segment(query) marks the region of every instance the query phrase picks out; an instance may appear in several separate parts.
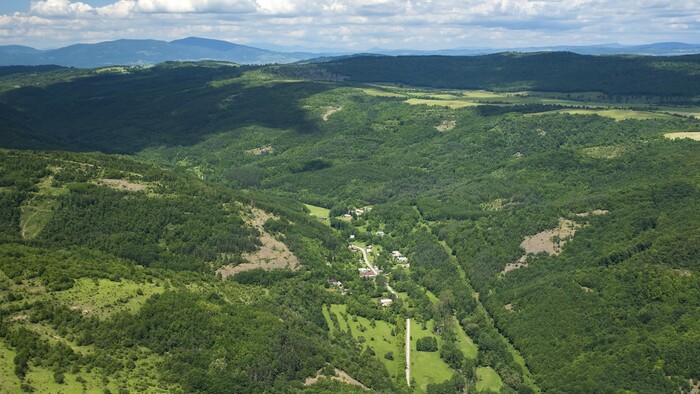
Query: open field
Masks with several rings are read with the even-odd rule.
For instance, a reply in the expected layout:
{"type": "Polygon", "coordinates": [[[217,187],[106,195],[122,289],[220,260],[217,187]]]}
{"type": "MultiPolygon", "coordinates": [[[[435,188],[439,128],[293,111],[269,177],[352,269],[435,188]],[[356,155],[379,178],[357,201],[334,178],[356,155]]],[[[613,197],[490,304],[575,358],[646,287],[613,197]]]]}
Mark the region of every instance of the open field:
{"type": "Polygon", "coordinates": [[[397,376],[404,373],[401,362],[403,354],[403,350],[397,341],[397,337],[390,334],[394,326],[384,321],[375,321],[375,327],[372,327],[371,322],[367,319],[363,317],[349,315],[349,321],[345,320],[342,315],[346,313],[347,305],[341,304],[333,304],[331,307],[331,313],[337,317],[340,327],[334,325],[326,308],[322,309],[327,322],[332,331],[337,330],[347,331],[348,325],[354,338],[364,337],[364,344],[372,348],[375,353],[377,358],[383,362],[392,376],[397,376]],[[393,352],[393,360],[389,360],[383,356],[389,352],[393,352]]]}
{"type": "Polygon", "coordinates": [[[164,292],[163,287],[152,283],[137,283],[127,280],[116,282],[105,279],[96,280],[85,278],[77,280],[73,288],[67,290],[54,293],[57,299],[72,309],[78,310],[87,315],[92,315],[105,318],[119,311],[135,312],[151,295],[164,292]]]}
{"type": "Polygon", "coordinates": [[[422,104],[430,106],[443,106],[448,107],[454,109],[466,107],[476,106],[480,104],[469,101],[457,100],[447,100],[429,99],[425,99],[411,98],[405,101],[405,102],[412,105],[420,105],[422,104]]]}
{"type": "Polygon", "coordinates": [[[636,120],[659,119],[668,119],[673,117],[669,115],[645,111],[626,110],[618,109],[565,109],[561,110],[551,111],[531,114],[525,116],[534,116],[550,114],[563,113],[575,115],[596,115],[613,119],[617,121],[626,120],[636,120]]]}
{"type": "Polygon", "coordinates": [[[330,210],[322,207],[316,206],[309,204],[304,204],[309,210],[311,215],[316,217],[321,220],[325,223],[329,223],[330,214],[330,210]]]}
{"type": "Polygon", "coordinates": [[[437,335],[433,334],[432,331],[434,324],[432,320],[428,322],[426,330],[422,330],[422,324],[412,318],[411,323],[411,376],[416,382],[416,389],[420,392],[426,392],[428,384],[435,383],[441,383],[451,378],[454,372],[439,356],[439,351],[435,352],[420,352],[416,350],[416,343],[419,338],[430,336],[436,337],[438,344],[438,350],[442,345],[441,338],[437,335]]]}
{"type": "Polygon", "coordinates": [[[696,117],[700,116],[700,108],[693,106],[684,107],[668,106],[662,106],[658,98],[650,101],[641,97],[625,97],[624,102],[614,101],[601,92],[579,92],[575,93],[526,91],[520,92],[494,92],[482,90],[444,90],[400,87],[389,85],[377,85],[377,88],[369,88],[361,89],[365,94],[381,97],[391,97],[406,98],[405,102],[412,105],[445,106],[454,109],[483,105],[500,105],[498,106],[532,104],[555,105],[573,108],[528,114],[524,116],[536,116],[548,114],[565,113],[577,115],[597,115],[613,119],[617,121],[624,120],[669,119],[675,115],[696,117]],[[635,110],[624,108],[633,106],[635,110]]]}
{"type": "Polygon", "coordinates": [[[477,359],[478,348],[476,345],[463,329],[461,325],[457,322],[456,326],[458,327],[456,333],[458,341],[457,342],[457,346],[467,359],[477,359]]]}
{"type": "Polygon", "coordinates": [[[394,93],[389,91],[371,88],[365,88],[361,89],[361,91],[368,95],[372,96],[383,97],[406,97],[406,95],[397,93],[394,93]]]}
{"type": "Polygon", "coordinates": [[[16,355],[16,352],[7,347],[4,341],[0,339],[0,376],[2,376],[2,381],[0,385],[0,394],[7,394],[20,392],[20,381],[17,377],[14,372],[15,365],[13,360],[16,355]]]}
{"type": "Polygon", "coordinates": [[[502,389],[503,383],[499,375],[493,368],[489,367],[478,367],[476,371],[477,379],[476,388],[478,392],[491,392],[498,393],[502,389]]]}
{"type": "Polygon", "coordinates": [[[664,134],[664,137],[670,139],[674,140],[679,139],[690,139],[698,141],[700,141],[700,132],[678,132],[676,133],[668,133],[664,134]]]}
{"type": "Polygon", "coordinates": [[[25,239],[31,239],[35,238],[52,218],[53,210],[58,207],[58,202],[52,199],[43,198],[39,197],[35,197],[26,205],[21,206],[20,211],[20,230],[21,236],[25,239]]]}

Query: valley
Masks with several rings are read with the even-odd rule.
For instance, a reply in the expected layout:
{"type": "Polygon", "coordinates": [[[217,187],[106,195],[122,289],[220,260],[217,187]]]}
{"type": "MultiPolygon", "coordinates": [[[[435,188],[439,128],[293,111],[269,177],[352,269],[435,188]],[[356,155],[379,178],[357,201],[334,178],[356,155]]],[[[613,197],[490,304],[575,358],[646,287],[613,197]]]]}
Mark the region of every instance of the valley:
{"type": "Polygon", "coordinates": [[[669,58],[583,56],[564,53],[517,55],[507,53],[474,58],[410,57],[357,57],[310,64],[242,66],[219,62],[170,62],[151,67],[88,69],[41,68],[0,73],[0,375],[3,392],[143,392],[472,393],[606,392],[689,393],[700,378],[700,244],[699,240],[700,162],[697,55],[669,58]],[[651,70],[643,84],[638,70],[651,70]],[[559,71],[543,73],[544,63],[559,71]]]}

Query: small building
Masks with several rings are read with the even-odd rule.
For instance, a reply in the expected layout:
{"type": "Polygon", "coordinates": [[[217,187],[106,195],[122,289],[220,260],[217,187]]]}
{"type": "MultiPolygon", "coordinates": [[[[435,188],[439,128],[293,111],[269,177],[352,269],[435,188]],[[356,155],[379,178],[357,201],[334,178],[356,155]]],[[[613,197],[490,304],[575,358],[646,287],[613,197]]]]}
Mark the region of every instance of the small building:
{"type": "Polygon", "coordinates": [[[402,256],[403,256],[401,252],[397,251],[392,251],[391,253],[392,257],[397,258],[401,257],[402,256]]]}
{"type": "Polygon", "coordinates": [[[408,261],[407,257],[405,256],[400,256],[396,258],[396,260],[402,263],[404,263],[408,261]]]}
{"type": "Polygon", "coordinates": [[[383,231],[378,231],[377,230],[376,235],[381,237],[385,236],[385,232],[383,231]]]}
{"type": "Polygon", "coordinates": [[[390,306],[393,302],[393,301],[394,300],[386,298],[388,299],[380,299],[379,302],[382,307],[386,307],[390,306]]]}
{"type": "Polygon", "coordinates": [[[364,278],[368,278],[370,279],[376,277],[376,274],[370,270],[367,270],[369,271],[359,273],[361,274],[359,275],[364,278]]]}
{"type": "Polygon", "coordinates": [[[336,279],[332,278],[328,279],[327,282],[331,285],[336,285],[338,283],[336,279]]]}
{"type": "Polygon", "coordinates": [[[344,218],[350,220],[352,219],[352,215],[348,214],[344,214],[343,217],[344,218]]]}
{"type": "Polygon", "coordinates": [[[367,252],[371,252],[373,247],[373,245],[367,245],[367,249],[366,247],[367,252]]]}
{"type": "Polygon", "coordinates": [[[351,240],[354,240],[355,239],[355,235],[353,234],[349,236],[350,241],[351,240]]]}

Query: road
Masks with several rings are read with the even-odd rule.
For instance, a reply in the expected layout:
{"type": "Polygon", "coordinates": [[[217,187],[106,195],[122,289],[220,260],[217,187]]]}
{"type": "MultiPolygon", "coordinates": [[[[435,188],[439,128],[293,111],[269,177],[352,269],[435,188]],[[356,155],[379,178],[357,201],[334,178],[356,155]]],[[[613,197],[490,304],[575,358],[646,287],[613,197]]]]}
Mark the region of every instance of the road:
{"type": "MultiPolygon", "coordinates": [[[[378,271],[370,264],[367,253],[365,249],[352,244],[350,244],[350,248],[356,251],[358,251],[362,253],[364,263],[375,275],[379,275],[378,271]]],[[[397,297],[399,297],[397,292],[387,283],[386,286],[387,290],[392,294],[397,297]]]]}
{"type": "Polygon", "coordinates": [[[406,359],[406,371],[405,369],[406,377],[406,381],[409,386],[410,386],[410,341],[411,337],[410,332],[410,318],[406,318],[406,343],[405,347],[406,359]]]}
{"type": "MultiPolygon", "coordinates": [[[[406,382],[410,387],[410,318],[406,318],[406,342],[405,346],[406,360],[406,382]]],[[[365,265],[376,275],[380,275],[370,263],[368,259],[367,253],[365,249],[352,244],[348,246],[353,250],[361,252],[362,254],[365,265]]],[[[387,290],[392,294],[397,297],[399,297],[398,293],[387,283],[386,286],[387,290]]]]}

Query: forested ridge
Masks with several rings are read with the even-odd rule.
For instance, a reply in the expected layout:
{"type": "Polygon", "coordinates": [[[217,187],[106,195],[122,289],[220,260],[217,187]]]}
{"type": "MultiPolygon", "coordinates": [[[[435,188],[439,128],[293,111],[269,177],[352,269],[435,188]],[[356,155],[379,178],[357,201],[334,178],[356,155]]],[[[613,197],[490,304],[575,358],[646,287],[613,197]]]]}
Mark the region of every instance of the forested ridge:
{"type": "Polygon", "coordinates": [[[1,144],[9,148],[105,152],[93,153],[6,149],[0,152],[0,295],[3,299],[0,371],[17,390],[48,392],[63,388],[139,392],[149,387],[186,392],[354,392],[368,389],[383,392],[617,392],[662,393],[690,392],[700,379],[700,304],[698,214],[700,142],[690,139],[670,139],[670,133],[698,133],[695,58],[596,57],[556,54],[505,54],[472,58],[412,57],[358,57],[323,64],[247,67],[211,63],[170,63],[151,68],[10,70],[0,78],[1,144]],[[266,236],[284,243],[301,264],[293,270],[245,270],[222,280],[215,272],[220,266],[239,266],[264,249],[266,236]],[[382,273],[373,279],[361,278],[357,268],[367,268],[348,244],[363,250],[382,273]],[[406,383],[404,349],[407,317],[411,319],[412,379],[406,383]],[[258,208],[270,216],[260,228],[252,225],[258,208]]]}

